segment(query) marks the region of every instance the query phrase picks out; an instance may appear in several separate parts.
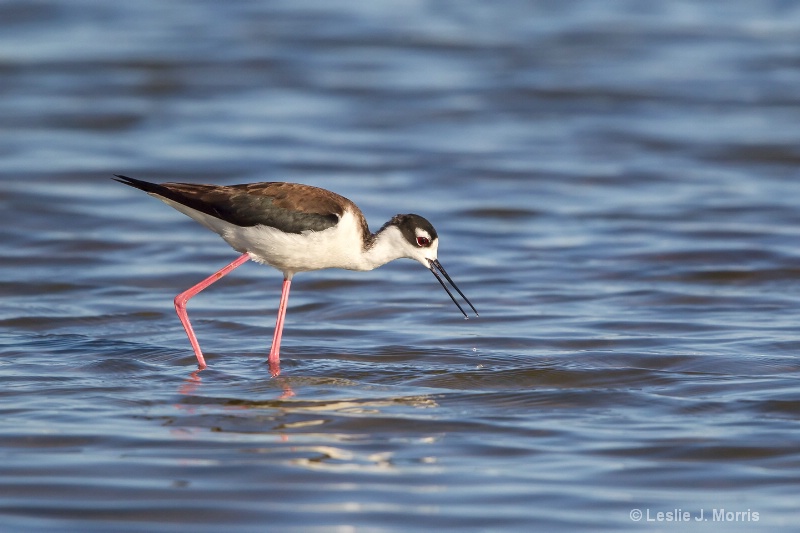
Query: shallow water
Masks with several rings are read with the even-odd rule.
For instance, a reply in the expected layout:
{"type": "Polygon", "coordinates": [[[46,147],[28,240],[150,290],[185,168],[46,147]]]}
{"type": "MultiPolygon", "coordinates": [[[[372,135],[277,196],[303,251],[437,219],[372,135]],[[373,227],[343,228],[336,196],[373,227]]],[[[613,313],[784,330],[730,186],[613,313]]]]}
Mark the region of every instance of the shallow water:
{"type": "Polygon", "coordinates": [[[800,152],[800,8],[789,2],[519,2],[496,2],[236,2],[7,2],[0,5],[0,274],[0,412],[0,529],[12,531],[488,530],[794,531],[797,523],[800,317],[800,180],[796,179],[800,152]],[[173,296],[236,257],[221,239],[159,202],[109,179],[114,172],[155,181],[209,182],[296,181],[329,188],[358,202],[375,229],[396,212],[419,212],[437,225],[441,261],[482,314],[465,322],[431,275],[407,260],[367,273],[333,271],[299,274],[293,284],[282,351],[282,374],[272,379],[265,363],[280,289],[280,273],[248,263],[188,304],[209,368],[200,372],[171,304],[173,296]]]}

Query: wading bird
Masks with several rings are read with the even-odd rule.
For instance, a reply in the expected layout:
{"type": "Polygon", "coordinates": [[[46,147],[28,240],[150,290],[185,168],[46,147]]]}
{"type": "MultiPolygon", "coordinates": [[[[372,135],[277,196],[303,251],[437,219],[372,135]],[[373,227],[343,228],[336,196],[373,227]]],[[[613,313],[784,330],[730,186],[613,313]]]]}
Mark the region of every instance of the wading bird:
{"type": "Polygon", "coordinates": [[[175,307],[193,348],[201,369],[207,366],[186,311],[188,300],[250,259],[273,267],[283,273],[282,293],[268,362],[273,375],[279,374],[279,352],[291,282],[295,273],[330,268],[367,271],[399,258],[414,259],[430,270],[465,317],[465,312],[443,280],[442,275],[478,316],[476,309],[456,285],[437,259],[438,235],[431,223],[421,216],[413,214],[398,214],[388,221],[375,233],[371,233],[362,212],[351,200],[327,190],[307,185],[281,182],[267,182],[227,186],[174,183],[157,184],[115,174],[117,181],[146,192],[162,201],[220,235],[240,256],[222,269],[175,297],[175,307]]]}

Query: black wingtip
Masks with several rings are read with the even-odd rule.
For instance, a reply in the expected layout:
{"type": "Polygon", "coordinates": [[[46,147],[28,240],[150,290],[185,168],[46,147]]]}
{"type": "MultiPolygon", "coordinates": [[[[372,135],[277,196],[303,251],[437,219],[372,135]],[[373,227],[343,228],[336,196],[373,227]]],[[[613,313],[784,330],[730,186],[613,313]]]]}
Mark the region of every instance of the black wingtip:
{"type": "Polygon", "coordinates": [[[136,179],[125,176],[124,175],[114,174],[113,180],[130,186],[139,188],[141,187],[137,187],[137,182],[141,184],[141,181],[136,179]]]}
{"type": "Polygon", "coordinates": [[[118,174],[114,174],[114,180],[149,193],[159,193],[164,188],[160,185],[118,174]]]}

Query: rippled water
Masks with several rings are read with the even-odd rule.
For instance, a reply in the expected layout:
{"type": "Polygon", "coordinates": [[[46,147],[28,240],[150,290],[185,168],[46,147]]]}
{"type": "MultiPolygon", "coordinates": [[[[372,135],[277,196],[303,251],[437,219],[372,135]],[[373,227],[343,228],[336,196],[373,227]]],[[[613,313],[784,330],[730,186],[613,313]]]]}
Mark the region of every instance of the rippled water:
{"type": "Polygon", "coordinates": [[[800,410],[800,210],[800,9],[795,2],[345,2],[11,2],[0,3],[0,294],[0,413],[0,529],[11,531],[520,530],[795,531],[797,522],[800,410]],[[322,185],[357,201],[375,229],[396,212],[419,212],[435,223],[441,238],[440,259],[482,314],[465,322],[429,273],[407,260],[367,273],[326,271],[296,276],[283,341],[281,377],[272,379],[265,364],[280,290],[280,273],[254,264],[244,266],[190,303],[189,311],[211,367],[200,372],[172,306],[172,297],[236,257],[223,241],[169,207],[109,179],[114,172],[154,181],[225,183],[276,180],[322,185]]]}

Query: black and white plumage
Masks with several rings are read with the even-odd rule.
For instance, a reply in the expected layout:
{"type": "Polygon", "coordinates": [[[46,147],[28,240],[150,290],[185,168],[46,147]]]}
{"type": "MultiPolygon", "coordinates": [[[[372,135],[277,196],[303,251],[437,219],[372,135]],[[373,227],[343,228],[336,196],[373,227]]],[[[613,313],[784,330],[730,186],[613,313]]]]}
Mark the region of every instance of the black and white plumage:
{"type": "Polygon", "coordinates": [[[284,274],[284,284],[269,362],[274,374],[279,372],[279,348],[291,280],[295,273],[329,268],[368,271],[400,257],[414,259],[430,270],[462,313],[467,316],[441,277],[446,279],[478,316],[475,308],[458,288],[437,259],[439,239],[436,230],[425,218],[414,214],[397,214],[373,234],[358,206],[345,197],[324,189],[307,185],[281,182],[254,183],[228,186],[173,183],[156,184],[116,174],[117,181],[144,191],[168,204],[221,236],[231,247],[242,255],[220,271],[176,297],[176,309],[189,337],[201,368],[206,365],[185,310],[186,302],[193,296],[249,259],[274,267],[284,274]]]}

